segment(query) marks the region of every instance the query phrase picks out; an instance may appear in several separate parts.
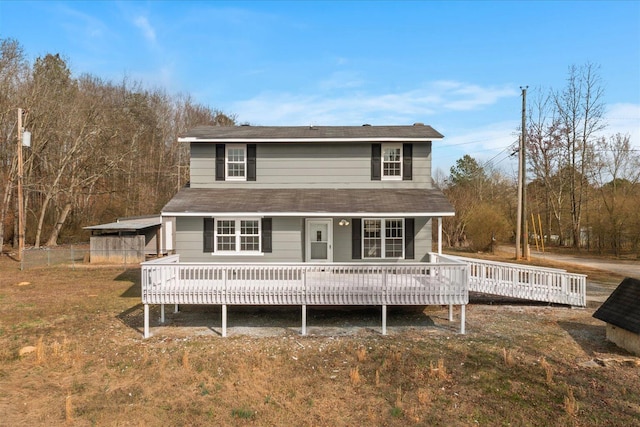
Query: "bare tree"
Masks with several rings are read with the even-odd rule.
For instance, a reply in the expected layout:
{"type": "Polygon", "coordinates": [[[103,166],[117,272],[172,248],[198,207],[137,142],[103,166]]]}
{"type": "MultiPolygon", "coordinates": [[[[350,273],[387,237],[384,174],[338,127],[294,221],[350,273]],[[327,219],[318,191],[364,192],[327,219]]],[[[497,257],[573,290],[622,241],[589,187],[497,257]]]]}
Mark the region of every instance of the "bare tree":
{"type": "Polygon", "coordinates": [[[566,87],[560,92],[553,92],[553,100],[556,108],[560,137],[566,169],[569,173],[569,198],[573,243],[574,248],[579,248],[580,244],[582,217],[588,188],[587,176],[593,160],[593,146],[598,132],[604,129],[604,106],[603,99],[604,93],[601,84],[597,66],[588,63],[579,67],[573,66],[569,67],[569,74],[566,87]]]}
{"type": "Polygon", "coordinates": [[[616,134],[608,139],[602,138],[598,140],[592,177],[599,193],[601,205],[605,213],[601,226],[603,233],[603,240],[609,240],[616,256],[620,255],[623,241],[627,235],[630,241],[632,236],[640,234],[640,230],[634,221],[640,210],[640,155],[631,147],[629,135],[616,134]]]}

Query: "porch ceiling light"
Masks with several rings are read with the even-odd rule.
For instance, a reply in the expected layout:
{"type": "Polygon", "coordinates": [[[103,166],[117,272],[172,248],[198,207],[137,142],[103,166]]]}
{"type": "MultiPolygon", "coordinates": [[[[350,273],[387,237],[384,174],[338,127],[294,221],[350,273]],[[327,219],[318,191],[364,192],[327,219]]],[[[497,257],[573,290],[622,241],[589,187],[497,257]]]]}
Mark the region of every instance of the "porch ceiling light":
{"type": "Polygon", "coordinates": [[[338,226],[347,226],[351,223],[346,219],[341,219],[338,224],[340,225],[338,226]]]}

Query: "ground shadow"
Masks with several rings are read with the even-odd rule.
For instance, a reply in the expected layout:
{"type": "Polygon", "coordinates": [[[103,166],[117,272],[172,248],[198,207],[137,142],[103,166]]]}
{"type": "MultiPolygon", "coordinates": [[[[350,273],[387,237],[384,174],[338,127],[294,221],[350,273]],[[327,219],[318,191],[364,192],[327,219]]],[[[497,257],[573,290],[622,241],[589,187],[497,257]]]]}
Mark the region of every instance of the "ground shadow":
{"type": "Polygon", "coordinates": [[[127,326],[143,335],[144,315],[143,305],[144,304],[140,303],[132,307],[117,315],[116,317],[127,326]]]}
{"type": "Polygon", "coordinates": [[[606,353],[617,354],[627,356],[632,354],[619,347],[606,339],[606,327],[604,324],[600,325],[596,325],[567,321],[557,321],[558,325],[567,332],[582,349],[587,354],[594,357],[599,353],[606,353]]]}
{"type": "Polygon", "coordinates": [[[511,297],[488,294],[476,292],[469,292],[469,304],[490,305],[503,305],[526,306],[566,306],[566,305],[547,302],[524,299],[511,297]]]}
{"type": "MultiPolygon", "coordinates": [[[[250,335],[271,334],[280,332],[291,333],[300,333],[302,320],[302,311],[300,306],[240,306],[228,305],[227,310],[227,328],[250,335]]],[[[353,329],[362,329],[381,330],[382,307],[364,306],[307,306],[307,328],[310,334],[315,332],[342,335],[353,329]]],[[[218,305],[179,305],[179,311],[175,313],[173,304],[166,304],[165,309],[165,322],[160,324],[161,310],[160,305],[150,305],[150,319],[151,327],[186,328],[204,328],[213,334],[220,335],[222,326],[222,307],[218,305]]],[[[412,328],[437,327],[430,316],[426,314],[424,306],[395,306],[387,308],[387,327],[412,328]]],[[[118,319],[131,328],[141,333],[144,321],[143,304],[139,304],[119,314],[118,319]]]]}
{"type": "Polygon", "coordinates": [[[114,280],[117,281],[122,281],[134,283],[126,290],[119,297],[126,298],[141,298],[141,272],[140,268],[128,268],[117,276],[114,280]]]}

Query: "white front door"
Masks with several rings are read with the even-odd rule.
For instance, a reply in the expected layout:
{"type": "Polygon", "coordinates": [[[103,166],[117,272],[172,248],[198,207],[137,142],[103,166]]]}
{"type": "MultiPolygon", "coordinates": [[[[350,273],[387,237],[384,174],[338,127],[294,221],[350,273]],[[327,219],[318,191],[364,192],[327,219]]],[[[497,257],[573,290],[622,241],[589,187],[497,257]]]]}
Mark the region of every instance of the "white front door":
{"type": "Polygon", "coordinates": [[[306,219],[306,262],[332,262],[333,258],[333,253],[332,248],[333,244],[332,237],[332,219],[306,219]]]}

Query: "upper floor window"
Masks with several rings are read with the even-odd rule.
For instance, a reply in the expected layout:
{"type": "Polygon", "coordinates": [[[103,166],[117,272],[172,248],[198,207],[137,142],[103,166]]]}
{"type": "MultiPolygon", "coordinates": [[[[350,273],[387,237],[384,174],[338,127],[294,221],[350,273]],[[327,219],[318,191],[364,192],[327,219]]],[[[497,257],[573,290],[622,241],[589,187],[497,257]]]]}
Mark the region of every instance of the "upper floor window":
{"type": "Polygon", "coordinates": [[[256,144],[216,144],[215,149],[216,160],[215,161],[215,177],[216,181],[256,181],[256,144]]]}
{"type": "Polygon", "coordinates": [[[371,145],[371,180],[413,180],[413,143],[375,143],[371,145]]]}
{"type": "Polygon", "coordinates": [[[247,158],[246,153],[246,145],[232,145],[230,144],[226,146],[226,180],[246,180],[246,162],[247,158]]]}
{"type": "Polygon", "coordinates": [[[395,180],[402,180],[402,144],[382,144],[382,179],[395,180]]]}

